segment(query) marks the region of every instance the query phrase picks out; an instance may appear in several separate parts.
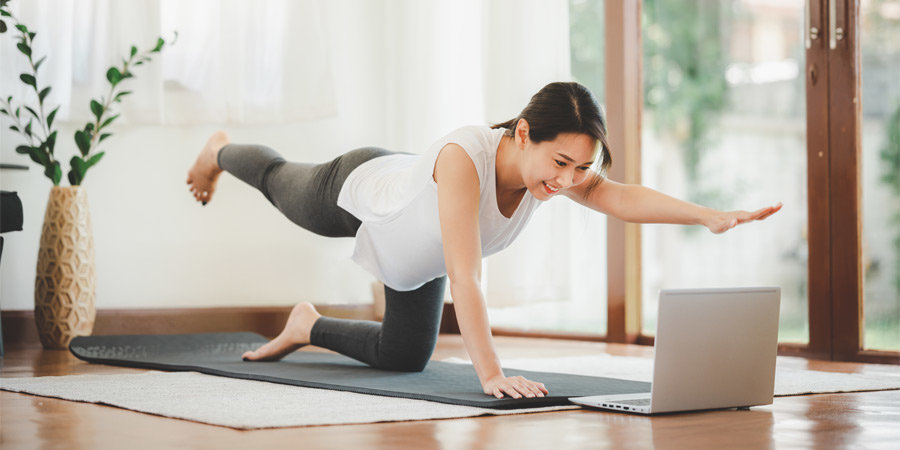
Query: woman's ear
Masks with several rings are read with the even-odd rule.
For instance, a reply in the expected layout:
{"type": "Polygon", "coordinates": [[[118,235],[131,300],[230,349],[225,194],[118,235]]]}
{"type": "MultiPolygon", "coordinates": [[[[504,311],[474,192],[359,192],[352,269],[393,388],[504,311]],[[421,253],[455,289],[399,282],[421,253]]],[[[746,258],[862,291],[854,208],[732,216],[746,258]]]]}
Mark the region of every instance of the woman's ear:
{"type": "Polygon", "coordinates": [[[524,149],[525,144],[529,141],[529,125],[527,121],[522,117],[517,123],[515,131],[515,141],[517,145],[520,149],[524,149]]]}

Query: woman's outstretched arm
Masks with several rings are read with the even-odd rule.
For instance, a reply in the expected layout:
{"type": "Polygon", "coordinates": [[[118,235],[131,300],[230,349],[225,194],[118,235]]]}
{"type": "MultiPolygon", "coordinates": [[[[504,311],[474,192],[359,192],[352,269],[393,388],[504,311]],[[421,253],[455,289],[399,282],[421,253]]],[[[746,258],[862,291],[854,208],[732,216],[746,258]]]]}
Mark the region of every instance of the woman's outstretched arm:
{"type": "Polygon", "coordinates": [[[505,377],[495,350],[488,318],[486,305],[480,286],[482,258],[478,214],[480,193],[478,176],[474,164],[463,148],[455,144],[447,144],[440,153],[435,164],[434,178],[437,183],[439,214],[445,262],[459,327],[464,343],[485,393],[501,398],[506,394],[514,398],[542,396],[548,392],[543,384],[520,377],[505,377]]]}
{"type": "MultiPolygon", "coordinates": [[[[662,223],[706,226],[712,233],[721,233],[741,224],[757,220],[763,220],[781,209],[781,204],[762,208],[755,211],[721,211],[680,200],[644,186],[635,184],[622,184],[605,178],[595,190],[588,195],[586,189],[588,181],[563,191],[564,195],[583,205],[595,210],[618,218],[628,222],[641,223],[662,223]]],[[[599,175],[593,172],[588,180],[599,175]]]]}

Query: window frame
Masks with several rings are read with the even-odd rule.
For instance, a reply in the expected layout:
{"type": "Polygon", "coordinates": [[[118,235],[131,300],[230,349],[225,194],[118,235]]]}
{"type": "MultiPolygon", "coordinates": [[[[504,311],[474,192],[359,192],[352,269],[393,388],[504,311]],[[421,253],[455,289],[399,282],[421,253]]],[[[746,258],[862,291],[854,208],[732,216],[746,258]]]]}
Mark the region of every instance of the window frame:
{"type": "MultiPolygon", "coordinates": [[[[809,248],[808,281],[809,340],[807,344],[779,343],[779,354],[829,360],[900,364],[900,352],[872,350],[863,348],[864,317],[863,313],[861,151],[861,63],[861,50],[858,33],[860,0],[807,0],[810,26],[821,31],[806,50],[805,70],[807,127],[808,241],[809,248]],[[835,11],[835,28],[844,28],[843,38],[831,49],[829,12],[835,11]]],[[[606,106],[610,144],[618,156],[609,176],[627,183],[640,183],[642,98],[641,1],[609,1],[605,1],[605,22],[606,106]]],[[[494,334],[503,335],[571,339],[652,345],[655,337],[641,334],[641,226],[609,217],[607,225],[608,297],[608,331],[605,336],[567,333],[530,332],[494,327],[494,334]]]]}

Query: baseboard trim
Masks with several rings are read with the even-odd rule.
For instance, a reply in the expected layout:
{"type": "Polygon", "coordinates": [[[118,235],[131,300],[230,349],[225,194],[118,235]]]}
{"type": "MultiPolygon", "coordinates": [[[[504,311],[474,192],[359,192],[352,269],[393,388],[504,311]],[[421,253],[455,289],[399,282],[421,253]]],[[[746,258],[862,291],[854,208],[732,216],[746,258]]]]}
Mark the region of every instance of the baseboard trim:
{"type": "MultiPolygon", "coordinates": [[[[291,306],[272,307],[233,307],[146,309],[98,309],[93,334],[98,335],[133,334],[165,334],[250,331],[272,338],[280,333],[290,313],[291,306]]],[[[40,345],[33,310],[6,310],[1,312],[3,343],[7,345],[40,345]]],[[[325,316],[361,320],[376,320],[374,305],[316,305],[317,310],[325,316]]],[[[459,333],[452,305],[445,304],[440,333],[459,333]]]]}

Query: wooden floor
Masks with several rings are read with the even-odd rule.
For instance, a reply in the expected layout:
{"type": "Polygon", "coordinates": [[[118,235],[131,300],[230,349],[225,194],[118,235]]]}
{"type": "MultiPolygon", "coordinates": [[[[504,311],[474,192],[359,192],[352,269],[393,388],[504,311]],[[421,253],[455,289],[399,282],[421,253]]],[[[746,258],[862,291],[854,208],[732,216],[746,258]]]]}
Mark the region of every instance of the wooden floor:
{"type": "MultiPolygon", "coordinates": [[[[243,431],[134,412],[113,407],[68,401],[0,391],[0,445],[3,449],[44,448],[138,449],[143,448],[356,448],[474,449],[487,448],[725,448],[900,448],[900,390],[862,393],[813,395],[775,398],[774,404],[745,411],[717,411],[648,417],[588,410],[580,410],[493,417],[243,431]]],[[[37,346],[9,346],[0,366],[1,377],[23,377],[91,373],[132,373],[140,370],[86,364],[64,351],[46,351],[37,346]]],[[[501,358],[546,357],[606,353],[650,357],[650,347],[509,337],[497,337],[496,342],[501,358]]],[[[796,368],[900,376],[900,367],[796,360],[796,368]]],[[[465,357],[464,345],[458,335],[441,335],[434,358],[465,357]]]]}

